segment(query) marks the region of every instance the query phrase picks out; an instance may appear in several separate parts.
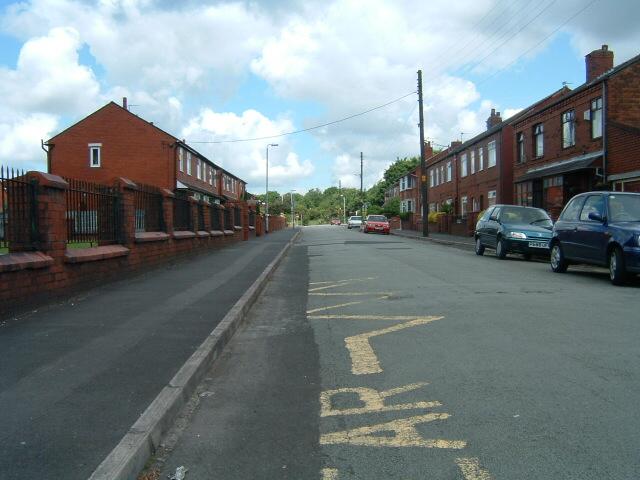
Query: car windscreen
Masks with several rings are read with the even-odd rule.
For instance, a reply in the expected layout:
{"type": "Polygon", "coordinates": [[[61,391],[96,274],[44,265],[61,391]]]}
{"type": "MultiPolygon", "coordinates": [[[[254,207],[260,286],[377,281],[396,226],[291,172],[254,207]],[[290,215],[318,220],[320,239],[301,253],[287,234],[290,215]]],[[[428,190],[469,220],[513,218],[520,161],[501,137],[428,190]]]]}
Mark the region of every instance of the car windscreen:
{"type": "Polygon", "coordinates": [[[384,216],[378,215],[371,215],[367,217],[367,221],[376,222],[386,222],[387,220],[388,219],[384,216]]]}
{"type": "Polygon", "coordinates": [[[609,195],[609,221],[614,222],[640,222],[640,195],[609,195]]]}
{"type": "Polygon", "coordinates": [[[362,219],[362,217],[358,216],[354,216],[350,217],[350,220],[359,221],[363,220],[362,219]]]}
{"type": "Polygon", "coordinates": [[[503,207],[500,216],[500,220],[504,223],[528,224],[542,226],[551,226],[552,222],[549,216],[544,210],[532,208],[512,207],[503,207]]]}

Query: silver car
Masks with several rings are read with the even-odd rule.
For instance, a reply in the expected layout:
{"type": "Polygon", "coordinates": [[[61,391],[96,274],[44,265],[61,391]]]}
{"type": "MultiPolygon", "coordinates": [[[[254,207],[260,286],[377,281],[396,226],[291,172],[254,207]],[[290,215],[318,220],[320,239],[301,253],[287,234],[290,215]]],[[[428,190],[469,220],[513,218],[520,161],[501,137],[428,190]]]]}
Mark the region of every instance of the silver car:
{"type": "Polygon", "coordinates": [[[347,223],[347,227],[348,229],[355,228],[359,228],[362,224],[362,216],[350,216],[347,223]]]}

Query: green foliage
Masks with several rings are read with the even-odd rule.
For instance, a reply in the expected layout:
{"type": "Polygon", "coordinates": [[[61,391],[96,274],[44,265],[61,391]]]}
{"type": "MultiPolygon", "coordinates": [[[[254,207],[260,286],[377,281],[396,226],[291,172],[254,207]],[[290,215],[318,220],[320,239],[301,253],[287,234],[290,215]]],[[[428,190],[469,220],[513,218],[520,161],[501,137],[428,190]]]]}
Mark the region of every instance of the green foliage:
{"type": "Polygon", "coordinates": [[[409,220],[411,215],[410,212],[400,212],[399,215],[400,219],[403,220],[409,220]]]}
{"type": "Polygon", "coordinates": [[[453,206],[454,205],[445,203],[444,205],[443,203],[441,210],[443,213],[450,214],[453,212],[453,206]]]}
{"type": "Polygon", "coordinates": [[[398,216],[400,212],[400,199],[397,197],[391,198],[388,202],[383,205],[383,213],[388,217],[398,216]]]}

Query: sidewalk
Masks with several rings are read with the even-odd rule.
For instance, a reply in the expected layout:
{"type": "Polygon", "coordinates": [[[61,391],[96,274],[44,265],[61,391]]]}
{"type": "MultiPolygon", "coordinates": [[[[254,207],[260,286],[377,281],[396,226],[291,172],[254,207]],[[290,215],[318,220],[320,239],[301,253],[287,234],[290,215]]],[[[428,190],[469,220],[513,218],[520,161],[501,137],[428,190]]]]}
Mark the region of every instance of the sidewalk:
{"type": "Polygon", "coordinates": [[[473,249],[475,243],[473,237],[465,237],[461,236],[429,232],[429,237],[423,237],[421,230],[420,232],[413,230],[391,230],[391,234],[407,238],[411,238],[417,240],[428,241],[441,244],[473,249]]]}
{"type": "Polygon", "coordinates": [[[266,267],[296,232],[288,229],[156,269],[134,278],[105,285],[61,304],[49,306],[17,319],[0,319],[0,412],[0,469],[3,479],[56,478],[86,480],[129,430],[134,423],[266,267]]]}

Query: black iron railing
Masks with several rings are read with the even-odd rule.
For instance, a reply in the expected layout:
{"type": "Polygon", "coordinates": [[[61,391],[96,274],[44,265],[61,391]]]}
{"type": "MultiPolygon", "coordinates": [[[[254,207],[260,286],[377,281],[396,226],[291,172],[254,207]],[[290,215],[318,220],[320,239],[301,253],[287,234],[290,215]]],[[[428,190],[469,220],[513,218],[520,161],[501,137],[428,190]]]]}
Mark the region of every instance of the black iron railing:
{"type": "Polygon", "coordinates": [[[166,231],[163,208],[163,196],[158,188],[141,184],[137,184],[137,188],[134,192],[135,218],[135,232],[147,232],[166,231]]]}
{"type": "Polygon", "coordinates": [[[88,247],[119,243],[121,238],[121,201],[117,189],[108,186],[75,179],[65,178],[69,186],[65,193],[66,199],[67,243],[74,247],[88,247]]]}
{"type": "Polygon", "coordinates": [[[211,229],[219,231],[223,230],[221,222],[220,207],[216,204],[212,204],[210,210],[210,217],[211,229]]]}
{"type": "Polygon", "coordinates": [[[254,227],[255,227],[256,214],[255,211],[251,210],[249,210],[248,216],[249,226],[254,227]]]}
{"type": "Polygon", "coordinates": [[[191,210],[191,202],[187,197],[181,194],[176,194],[173,204],[173,220],[174,224],[173,227],[174,231],[191,231],[193,230],[191,210]]]}
{"type": "Polygon", "coordinates": [[[36,184],[27,179],[25,172],[0,166],[0,254],[8,253],[10,249],[16,251],[33,250],[37,249],[37,237],[38,233],[37,218],[37,211],[36,184]]]}
{"type": "Polygon", "coordinates": [[[204,231],[205,229],[205,219],[204,206],[202,203],[198,203],[197,206],[197,230],[200,231],[204,231]]]}
{"type": "Polygon", "coordinates": [[[234,209],[234,225],[237,226],[242,226],[241,209],[239,206],[235,206],[234,209]]]}
{"type": "Polygon", "coordinates": [[[227,230],[233,230],[234,225],[233,224],[232,212],[231,207],[226,207],[224,211],[224,229],[227,230]]]}

